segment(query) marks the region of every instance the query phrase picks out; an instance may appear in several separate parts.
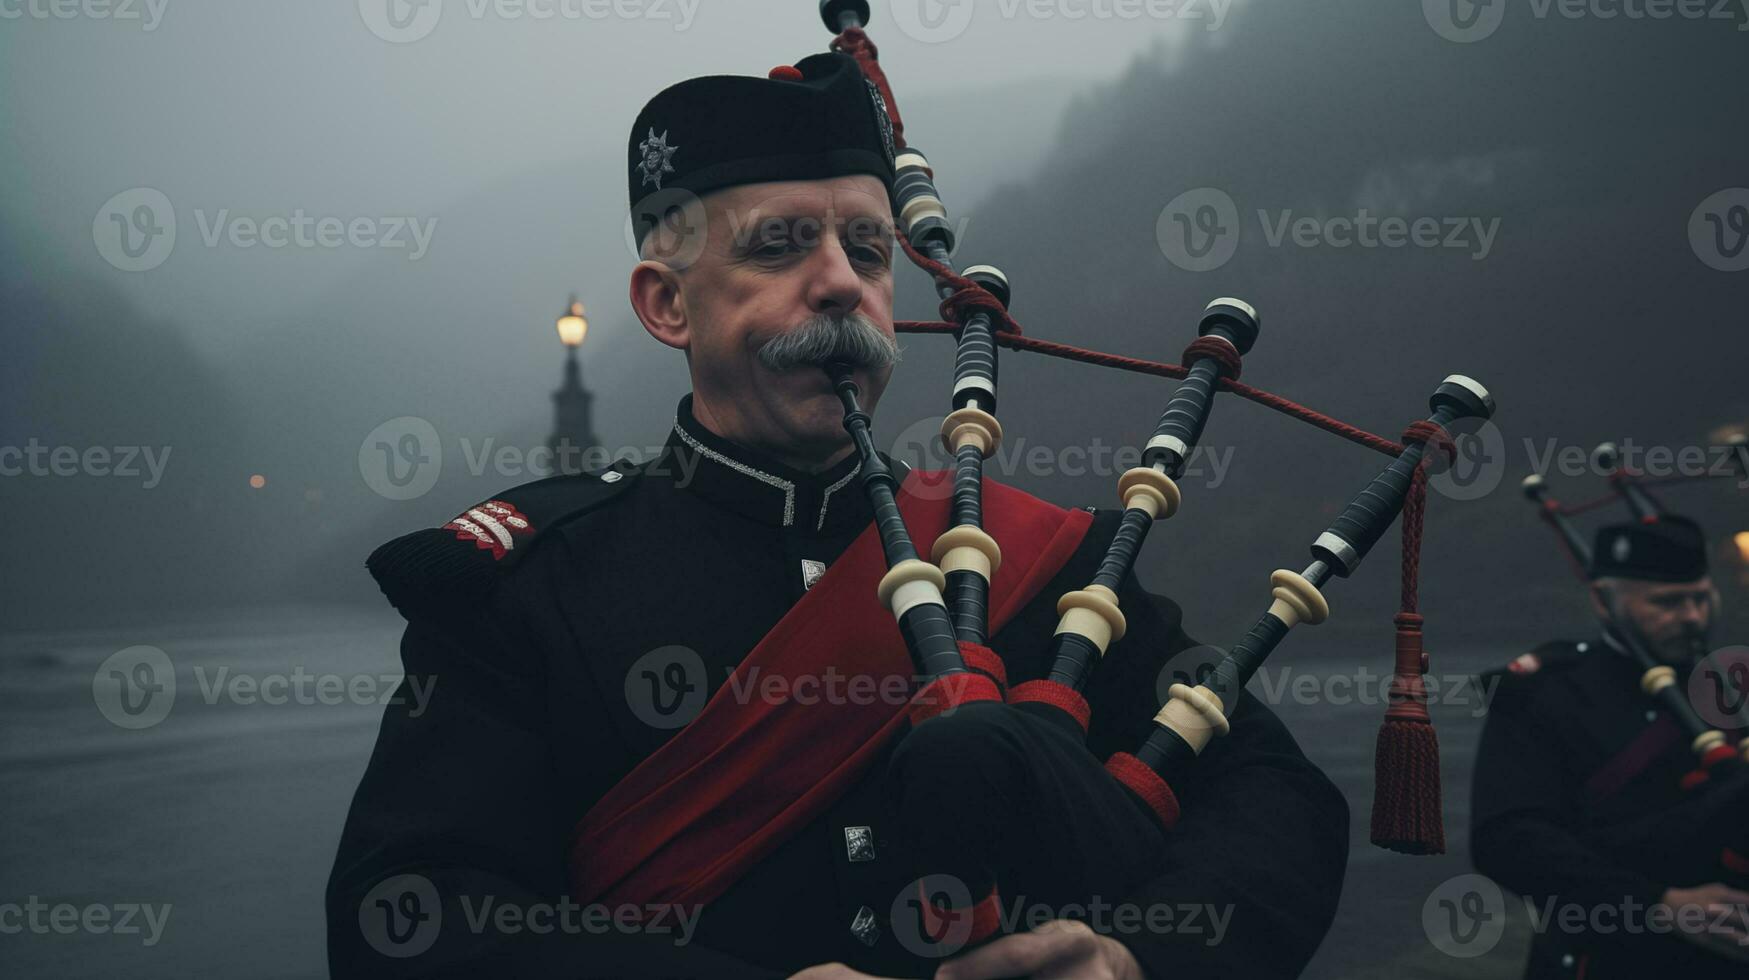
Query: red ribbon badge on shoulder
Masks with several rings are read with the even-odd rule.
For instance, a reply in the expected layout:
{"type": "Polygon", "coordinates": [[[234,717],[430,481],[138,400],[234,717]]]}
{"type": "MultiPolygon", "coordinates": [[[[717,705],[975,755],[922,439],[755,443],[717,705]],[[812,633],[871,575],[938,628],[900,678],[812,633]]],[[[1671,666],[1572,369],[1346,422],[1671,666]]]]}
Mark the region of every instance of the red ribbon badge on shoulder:
{"type": "Polygon", "coordinates": [[[516,539],[531,536],[534,528],[528,518],[509,503],[499,500],[490,500],[471,508],[442,527],[455,532],[458,540],[473,542],[476,548],[491,551],[495,560],[502,560],[509,551],[513,550],[516,539]]]}

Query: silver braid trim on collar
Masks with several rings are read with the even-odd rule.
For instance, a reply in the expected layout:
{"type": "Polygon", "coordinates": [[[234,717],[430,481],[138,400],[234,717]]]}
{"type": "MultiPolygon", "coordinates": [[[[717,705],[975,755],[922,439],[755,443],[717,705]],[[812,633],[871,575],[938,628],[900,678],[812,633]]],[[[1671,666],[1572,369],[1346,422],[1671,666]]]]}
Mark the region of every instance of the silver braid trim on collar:
{"type": "Polygon", "coordinates": [[[842,478],[826,488],[822,495],[820,511],[816,528],[817,532],[823,529],[827,514],[829,502],[833,494],[843,488],[857,476],[861,468],[860,460],[853,469],[842,478]]]}
{"type": "Polygon", "coordinates": [[[698,453],[735,471],[781,490],[785,495],[783,527],[790,527],[794,522],[796,491],[795,484],[778,476],[764,472],[728,457],[705,446],[685,431],[676,417],[674,430],[681,440],[698,453]]]}

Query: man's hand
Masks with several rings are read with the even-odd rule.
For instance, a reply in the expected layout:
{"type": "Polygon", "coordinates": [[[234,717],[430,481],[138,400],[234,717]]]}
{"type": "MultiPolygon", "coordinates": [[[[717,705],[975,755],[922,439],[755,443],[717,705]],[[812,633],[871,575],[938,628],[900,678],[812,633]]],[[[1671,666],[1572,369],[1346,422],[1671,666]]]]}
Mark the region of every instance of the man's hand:
{"type": "Polygon", "coordinates": [[[810,967],[793,975],[789,980],[891,980],[891,978],[874,977],[854,970],[841,963],[831,963],[810,967]]]}
{"type": "Polygon", "coordinates": [[[1749,963],[1749,921],[1744,921],[1749,909],[1749,894],[1718,883],[1713,883],[1686,889],[1670,888],[1663,895],[1662,904],[1670,909],[1677,933],[1689,941],[1733,960],[1749,963]],[[1702,916],[1688,909],[1697,907],[1705,911],[1702,916]]]}
{"type": "Polygon", "coordinates": [[[1053,920],[1029,932],[1006,936],[943,964],[935,974],[935,980],[994,980],[1023,977],[1040,980],[1146,980],[1141,967],[1127,948],[1115,940],[1099,935],[1081,921],[1053,920]]]}

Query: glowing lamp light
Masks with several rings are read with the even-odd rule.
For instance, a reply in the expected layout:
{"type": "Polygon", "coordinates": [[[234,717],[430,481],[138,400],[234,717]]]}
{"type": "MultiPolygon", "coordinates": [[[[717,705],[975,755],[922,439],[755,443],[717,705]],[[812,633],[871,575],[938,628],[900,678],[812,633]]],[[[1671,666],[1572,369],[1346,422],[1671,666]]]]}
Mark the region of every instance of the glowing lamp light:
{"type": "Polygon", "coordinates": [[[1743,531],[1734,534],[1734,542],[1737,549],[1739,558],[1745,565],[1749,565],[1749,531],[1743,531]]]}
{"type": "Polygon", "coordinates": [[[264,475],[260,474],[255,474],[250,476],[249,481],[249,486],[254,489],[261,489],[265,487],[267,481],[264,475]]]}
{"type": "Polygon", "coordinates": [[[561,341],[565,346],[573,349],[579,347],[586,337],[588,327],[583,305],[573,296],[566,310],[558,319],[556,325],[561,341]]]}

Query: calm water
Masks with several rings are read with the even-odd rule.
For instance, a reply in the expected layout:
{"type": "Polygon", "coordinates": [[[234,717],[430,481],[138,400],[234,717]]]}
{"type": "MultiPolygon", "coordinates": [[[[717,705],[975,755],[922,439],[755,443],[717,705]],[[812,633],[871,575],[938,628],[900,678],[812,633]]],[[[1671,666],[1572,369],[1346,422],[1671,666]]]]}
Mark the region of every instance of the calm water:
{"type": "MultiPolygon", "coordinates": [[[[325,974],[322,889],[348,802],[374,739],[381,707],[372,701],[398,681],[398,618],[388,609],[298,607],[127,629],[0,635],[0,772],[7,802],[0,820],[0,902],[171,907],[153,946],[141,913],[137,935],[90,932],[0,935],[0,975],[11,977],[316,977],[325,974]],[[152,726],[131,731],[110,722],[94,699],[93,676],[112,654],[138,644],[160,648],[173,663],[177,689],[168,714],[152,726]],[[275,694],[276,677],[286,680],[285,704],[261,704],[252,682],[275,694]]],[[[1479,726],[1476,700],[1439,705],[1451,855],[1408,859],[1367,844],[1373,734],[1383,709],[1377,704],[1329,705],[1322,694],[1301,703],[1282,685],[1278,708],[1308,752],[1345,790],[1353,812],[1353,850],[1340,918],[1306,976],[1321,979],[1373,976],[1516,977],[1524,942],[1516,930],[1487,956],[1459,961],[1433,950],[1421,926],[1422,905],[1441,882],[1468,871],[1463,830],[1471,759],[1479,726]]],[[[1388,659],[1385,638],[1371,638],[1353,658],[1320,650],[1319,676],[1353,671],[1348,658],[1377,671],[1388,659]]],[[[1467,672],[1505,658],[1440,650],[1434,663],[1441,674],[1467,672]]],[[[1306,669],[1289,659],[1270,680],[1285,686],[1306,669]]]]}

